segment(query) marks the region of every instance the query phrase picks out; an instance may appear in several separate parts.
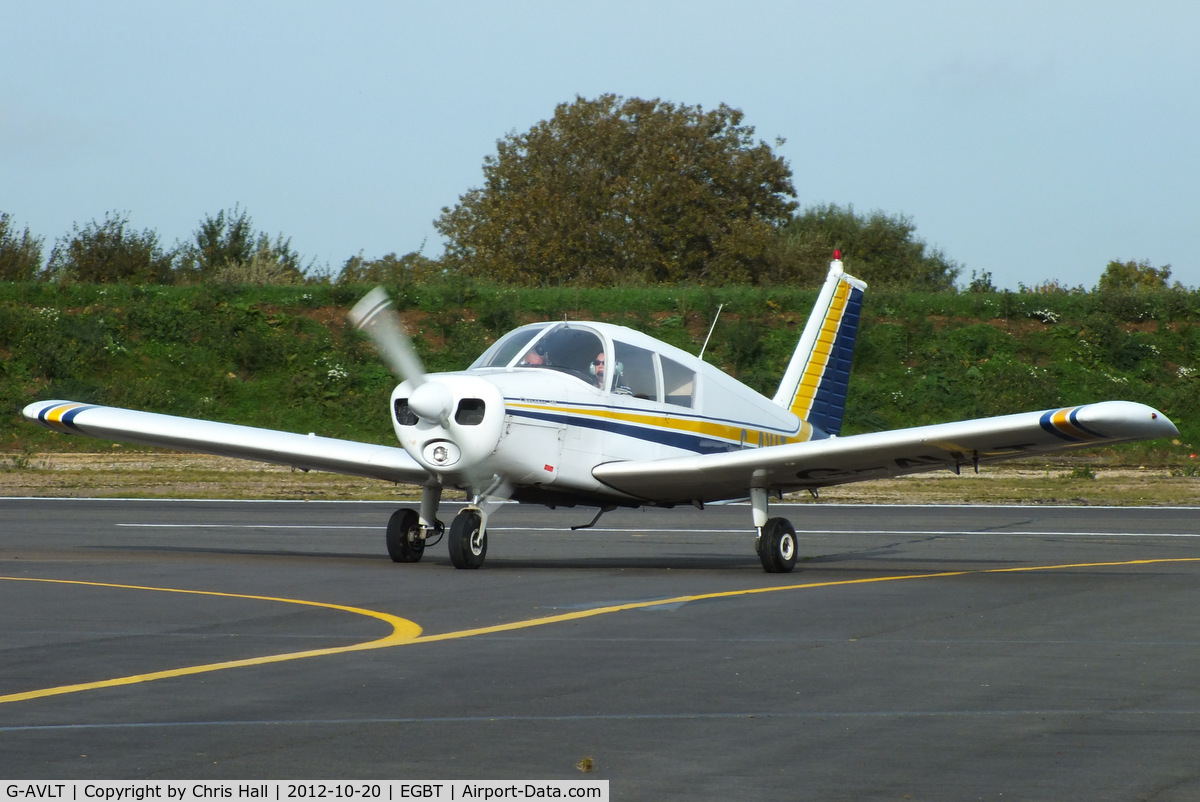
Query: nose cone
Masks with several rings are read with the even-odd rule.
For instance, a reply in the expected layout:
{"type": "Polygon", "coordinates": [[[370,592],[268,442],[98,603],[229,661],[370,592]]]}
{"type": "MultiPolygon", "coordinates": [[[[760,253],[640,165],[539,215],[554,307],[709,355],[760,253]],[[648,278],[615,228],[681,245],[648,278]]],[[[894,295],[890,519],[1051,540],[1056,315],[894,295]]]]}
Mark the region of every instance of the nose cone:
{"type": "Polygon", "coordinates": [[[412,392],[409,398],[409,405],[412,410],[420,419],[432,423],[446,424],[454,407],[455,400],[451,392],[443,382],[434,380],[424,382],[412,392]]]}

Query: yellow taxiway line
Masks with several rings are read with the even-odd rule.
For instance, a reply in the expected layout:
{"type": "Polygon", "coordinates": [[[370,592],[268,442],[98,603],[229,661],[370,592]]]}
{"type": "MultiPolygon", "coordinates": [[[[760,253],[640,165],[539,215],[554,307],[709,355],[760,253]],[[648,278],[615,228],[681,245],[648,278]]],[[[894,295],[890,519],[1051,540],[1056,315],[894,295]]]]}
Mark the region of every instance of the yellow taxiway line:
{"type": "Polygon", "coordinates": [[[344,646],[285,653],[171,669],[103,680],[54,687],[4,695],[0,695],[0,704],[41,698],[224,670],[323,656],[390,647],[411,641],[420,634],[422,628],[413,622],[390,614],[348,606],[305,600],[230,593],[70,580],[18,577],[0,577],[0,580],[34,582],[174,593],[284,603],[342,611],[378,619],[392,626],[392,632],[383,638],[344,646]]]}
{"type": "Polygon", "coordinates": [[[392,626],[392,632],[383,638],[345,646],[286,653],[178,668],[105,680],[67,685],[4,695],[0,695],[1,704],[232,669],[368,650],[453,640],[531,628],[590,618],[619,612],[700,601],[796,590],[851,586],[887,582],[921,580],[977,575],[1194,562],[1200,562],[1198,558],[1170,558],[1050,565],[903,575],[817,582],[724,591],[604,606],[502,624],[423,636],[421,627],[413,622],[390,614],[360,608],[314,601],[230,593],[128,585],[70,580],[17,577],[0,577],[0,581],[24,581],[188,594],[294,604],[342,611],[377,619],[392,626]]]}

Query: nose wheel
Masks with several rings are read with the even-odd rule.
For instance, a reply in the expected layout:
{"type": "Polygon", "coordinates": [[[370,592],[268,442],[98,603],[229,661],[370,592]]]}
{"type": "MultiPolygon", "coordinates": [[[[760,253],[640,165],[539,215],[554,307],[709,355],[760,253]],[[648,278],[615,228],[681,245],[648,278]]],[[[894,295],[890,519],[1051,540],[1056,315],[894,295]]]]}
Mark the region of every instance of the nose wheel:
{"type": "Polygon", "coordinates": [[[455,567],[461,569],[476,569],[482,566],[487,552],[487,537],[482,514],[478,509],[468,508],[460,512],[452,521],[449,533],[448,542],[450,558],[455,567]]]}

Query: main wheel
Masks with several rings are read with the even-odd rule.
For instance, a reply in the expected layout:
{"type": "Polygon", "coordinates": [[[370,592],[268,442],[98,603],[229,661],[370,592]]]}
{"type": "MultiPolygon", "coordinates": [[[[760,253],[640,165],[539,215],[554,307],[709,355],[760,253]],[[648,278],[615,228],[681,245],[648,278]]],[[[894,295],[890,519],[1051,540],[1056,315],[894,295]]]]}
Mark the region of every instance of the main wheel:
{"type": "Polygon", "coordinates": [[[451,524],[448,543],[451,560],[456,568],[465,569],[477,569],[483,564],[487,550],[487,536],[482,523],[482,517],[477,510],[465,509],[456,516],[451,524]]]}
{"type": "Polygon", "coordinates": [[[781,518],[773,518],[768,520],[761,533],[758,546],[759,555],[764,570],[770,573],[787,573],[793,570],[797,554],[797,542],[794,528],[788,519],[781,518]]]}
{"type": "Polygon", "coordinates": [[[393,513],[387,525],[386,540],[388,554],[394,562],[417,562],[422,558],[425,547],[425,541],[421,534],[418,513],[412,509],[404,508],[393,513]]]}

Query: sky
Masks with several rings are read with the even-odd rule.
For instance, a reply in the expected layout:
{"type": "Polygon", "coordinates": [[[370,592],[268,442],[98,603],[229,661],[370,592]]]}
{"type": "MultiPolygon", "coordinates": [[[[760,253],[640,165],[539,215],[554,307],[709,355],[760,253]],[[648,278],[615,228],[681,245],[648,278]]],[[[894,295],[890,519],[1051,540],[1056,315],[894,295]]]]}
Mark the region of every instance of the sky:
{"type": "Polygon", "coordinates": [[[987,272],[997,287],[1094,286],[1110,260],[1171,264],[1173,281],[1200,287],[1200,4],[1194,2],[853,0],[804,2],[614,0],[610,2],[317,2],[108,0],[37,3],[0,0],[0,210],[44,241],[44,249],[111,212],[124,213],[135,230],[153,229],[164,245],[190,241],[203,219],[236,206],[249,213],[257,231],[290,237],[293,250],[336,273],[349,257],[444,251],[432,221],[483,179],[482,164],[500,139],[549,118],[560,103],[612,93],[713,109],[722,102],[745,113],[745,123],[789,163],[801,207],[830,203],[910,218],[920,239],[963,267],[960,283],[987,272]]]}

